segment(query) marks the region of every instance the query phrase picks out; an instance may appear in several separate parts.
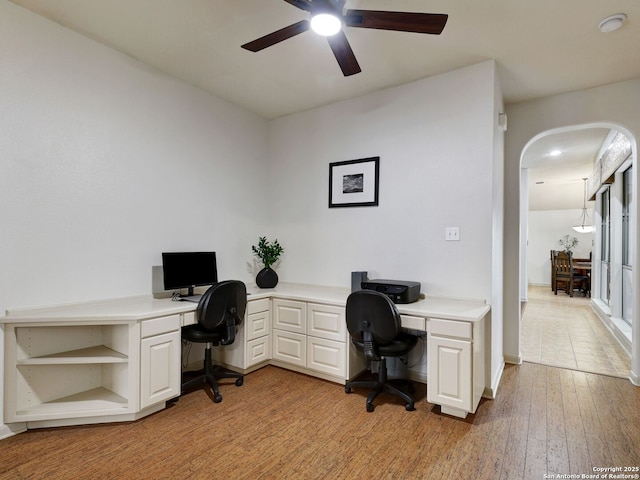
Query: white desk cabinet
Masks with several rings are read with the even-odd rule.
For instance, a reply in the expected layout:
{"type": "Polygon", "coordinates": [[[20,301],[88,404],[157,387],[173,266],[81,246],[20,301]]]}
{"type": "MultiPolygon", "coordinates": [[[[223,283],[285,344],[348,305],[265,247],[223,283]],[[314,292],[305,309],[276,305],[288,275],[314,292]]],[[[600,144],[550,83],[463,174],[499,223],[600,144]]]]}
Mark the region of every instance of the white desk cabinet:
{"type": "Polygon", "coordinates": [[[347,367],[347,338],[345,312],[345,307],[312,303],[307,303],[307,367],[314,371],[331,375],[345,379],[347,367]]]}
{"type": "Polygon", "coordinates": [[[472,322],[430,318],[428,322],[428,366],[427,400],[432,403],[439,404],[443,413],[465,418],[468,413],[475,413],[484,389],[484,347],[483,320],[472,322]]]}
{"type": "Polygon", "coordinates": [[[278,298],[274,298],[272,302],[273,306],[273,314],[272,358],[277,363],[278,361],[283,362],[288,365],[294,365],[302,368],[306,368],[307,350],[306,352],[307,343],[306,339],[307,323],[307,310],[305,302],[284,299],[278,298]]]}
{"type": "MultiPolygon", "coordinates": [[[[4,334],[4,420],[8,423],[24,422],[29,428],[134,420],[164,408],[165,401],[179,395],[181,362],[180,327],[195,322],[196,304],[142,296],[75,304],[10,310],[0,321],[4,334]]],[[[246,316],[233,345],[213,349],[217,362],[244,373],[271,364],[342,384],[365,369],[365,357],[352,346],[346,327],[344,308],[348,289],[288,284],[281,284],[269,291],[253,288],[248,299],[246,316]]],[[[444,413],[463,417],[470,412],[475,412],[484,388],[484,320],[491,308],[483,302],[431,297],[410,304],[398,305],[404,328],[428,332],[427,400],[441,406],[444,413]]]]}
{"type": "Polygon", "coordinates": [[[141,321],[140,376],[140,405],[142,409],[163,401],[180,396],[181,382],[180,362],[181,354],[181,337],[180,332],[181,320],[179,314],[155,319],[141,321]]]}
{"type": "Polygon", "coordinates": [[[270,340],[271,324],[271,301],[267,298],[248,300],[245,318],[243,324],[238,330],[233,344],[214,348],[214,358],[216,363],[243,373],[248,373],[261,367],[267,363],[271,357],[271,344],[270,340]]]}
{"type": "Polygon", "coordinates": [[[317,303],[308,303],[302,301],[274,298],[273,303],[274,318],[272,363],[304,373],[343,384],[347,377],[347,337],[344,307],[317,303]]]}
{"type": "Polygon", "coordinates": [[[134,420],[164,408],[166,400],[178,396],[180,392],[180,328],[183,312],[190,307],[170,302],[157,301],[147,297],[133,297],[129,299],[11,311],[7,316],[0,318],[5,337],[4,352],[4,418],[7,423],[24,422],[30,428],[134,420]]]}

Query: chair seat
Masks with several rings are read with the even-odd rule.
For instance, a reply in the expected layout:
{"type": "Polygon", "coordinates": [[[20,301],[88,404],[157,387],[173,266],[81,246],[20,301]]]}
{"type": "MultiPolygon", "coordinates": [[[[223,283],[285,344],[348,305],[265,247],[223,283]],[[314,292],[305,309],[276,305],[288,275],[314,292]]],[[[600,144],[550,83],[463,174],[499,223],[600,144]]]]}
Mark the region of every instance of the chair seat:
{"type": "Polygon", "coordinates": [[[216,345],[222,340],[223,336],[222,332],[216,331],[208,331],[203,328],[198,324],[193,324],[182,328],[182,338],[191,342],[202,343],[206,343],[210,342],[216,345]]]}
{"type": "MultiPolygon", "coordinates": [[[[415,336],[402,332],[393,340],[389,344],[383,345],[376,345],[376,350],[380,356],[402,356],[408,354],[411,349],[416,345],[418,338],[415,336]]],[[[355,339],[352,339],[354,346],[360,351],[364,351],[364,343],[355,339]]]]}

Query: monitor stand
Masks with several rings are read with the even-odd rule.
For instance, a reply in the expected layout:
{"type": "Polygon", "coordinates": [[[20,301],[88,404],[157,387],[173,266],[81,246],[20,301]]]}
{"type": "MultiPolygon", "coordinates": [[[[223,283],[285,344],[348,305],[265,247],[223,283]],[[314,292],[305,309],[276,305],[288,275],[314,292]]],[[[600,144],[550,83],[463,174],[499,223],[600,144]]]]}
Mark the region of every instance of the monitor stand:
{"type": "Polygon", "coordinates": [[[192,286],[193,287],[188,287],[188,291],[186,295],[180,295],[180,300],[182,301],[186,301],[194,303],[199,303],[200,300],[202,296],[202,294],[194,294],[194,287],[192,286]]]}
{"type": "Polygon", "coordinates": [[[199,302],[202,297],[202,295],[200,294],[197,294],[193,295],[189,295],[181,296],[180,299],[182,301],[186,301],[194,303],[199,303],[199,302]]]}

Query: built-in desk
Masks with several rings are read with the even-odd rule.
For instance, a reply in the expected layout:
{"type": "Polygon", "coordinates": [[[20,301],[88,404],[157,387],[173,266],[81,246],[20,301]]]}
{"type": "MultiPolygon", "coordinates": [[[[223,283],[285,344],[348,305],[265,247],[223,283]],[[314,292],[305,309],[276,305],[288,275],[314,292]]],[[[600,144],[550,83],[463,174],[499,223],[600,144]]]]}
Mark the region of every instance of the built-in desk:
{"type": "MultiPolygon", "coordinates": [[[[5,339],[4,422],[26,422],[29,428],[101,422],[133,420],[164,408],[166,401],[180,394],[181,348],[180,327],[195,322],[196,304],[143,296],[66,305],[10,310],[0,320],[5,339]]],[[[365,368],[364,358],[351,347],[343,313],[349,289],[280,283],[275,289],[264,290],[248,287],[247,315],[233,345],[216,349],[217,361],[245,373],[272,364],[343,384],[365,368]]],[[[442,406],[442,412],[463,417],[476,409],[484,387],[484,320],[490,308],[483,302],[438,298],[426,298],[412,304],[398,305],[404,328],[427,332],[428,368],[427,399],[442,406]]]]}

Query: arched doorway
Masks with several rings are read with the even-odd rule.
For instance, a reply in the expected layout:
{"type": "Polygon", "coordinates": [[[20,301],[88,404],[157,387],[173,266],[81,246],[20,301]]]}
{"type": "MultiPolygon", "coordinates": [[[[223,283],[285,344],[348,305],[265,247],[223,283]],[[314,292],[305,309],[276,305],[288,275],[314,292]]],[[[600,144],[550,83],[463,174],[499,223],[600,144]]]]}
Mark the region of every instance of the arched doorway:
{"type": "MultiPolygon", "coordinates": [[[[627,180],[620,180],[619,184],[625,181],[631,191],[628,199],[630,203],[627,213],[627,235],[627,260],[629,269],[626,281],[638,280],[636,264],[638,251],[637,232],[638,205],[637,196],[637,143],[632,134],[621,125],[610,123],[591,123],[557,128],[539,133],[526,143],[520,154],[520,213],[519,218],[520,232],[519,293],[521,301],[526,301],[529,281],[528,250],[528,211],[529,185],[526,180],[527,157],[527,152],[533,149],[547,138],[554,137],[560,138],[585,134],[589,132],[615,131],[620,132],[630,140],[632,152],[623,167],[633,174],[627,175],[627,180]]],[[[603,304],[601,284],[603,276],[601,270],[603,265],[601,252],[607,240],[599,230],[597,230],[593,247],[596,253],[594,274],[597,291],[593,301],[594,309],[620,340],[628,342],[627,348],[632,356],[630,379],[634,384],[639,384],[637,376],[639,370],[637,365],[640,361],[640,347],[638,340],[638,310],[634,310],[627,330],[618,328],[613,320],[614,311],[603,304]]],[[[600,210],[596,209],[593,222],[604,231],[604,220],[602,203],[598,203],[600,210]]],[[[629,306],[637,306],[640,300],[635,292],[638,288],[629,290],[627,301],[629,306]]],[[[609,188],[603,183],[597,187],[600,193],[605,192],[608,196],[609,188]]],[[[616,242],[621,238],[622,230],[618,227],[616,242]]],[[[624,171],[618,171],[615,175],[622,179],[624,175],[624,171]]],[[[619,278],[613,279],[622,285],[622,272],[619,278]]],[[[603,196],[597,196],[598,202],[603,202],[603,196]]],[[[622,187],[617,187],[618,196],[622,191],[622,187]]],[[[521,316],[518,328],[519,335],[522,318],[521,316]]],[[[621,247],[622,243],[616,243],[615,248],[621,247]]],[[[521,350],[519,349],[519,360],[521,360],[521,350]]],[[[602,156],[603,152],[599,150],[598,155],[602,156]]],[[[621,259],[622,255],[615,254],[621,259]]],[[[638,285],[637,281],[633,284],[638,285]]]]}
{"type": "MultiPolygon", "coordinates": [[[[632,267],[628,254],[623,261],[620,248],[629,246],[628,209],[625,218],[626,243],[621,241],[622,227],[616,230],[616,242],[601,243],[603,236],[584,228],[584,224],[599,231],[603,222],[594,208],[594,201],[586,202],[587,178],[591,179],[590,189],[596,188],[588,200],[596,200],[599,208],[604,197],[594,192],[613,193],[612,198],[622,204],[624,186],[628,191],[630,175],[618,175],[618,182],[612,186],[615,174],[600,186],[601,163],[607,162],[607,168],[632,173],[629,140],[613,126],[580,125],[540,133],[527,143],[521,154],[521,214],[522,232],[521,299],[526,306],[520,322],[520,354],[525,361],[615,376],[629,377],[631,342],[630,334],[631,308],[625,311],[630,314],[624,320],[621,309],[611,309],[602,302],[608,300],[608,289],[598,287],[601,279],[610,280],[621,301],[623,286],[615,284],[625,279],[625,304],[630,308],[632,267]],[[568,249],[565,241],[569,241],[573,258],[588,270],[581,271],[587,285],[591,285],[591,266],[595,274],[596,289],[594,298],[585,298],[588,290],[553,293],[551,252],[568,249]],[[612,262],[600,261],[605,247],[613,251],[612,262]],[[618,276],[607,276],[610,265],[616,265],[618,276]],[[621,138],[627,142],[621,149],[621,138]],[[613,161],[627,159],[625,163],[613,161]],[[599,259],[592,263],[592,257],[599,259]],[[612,319],[619,322],[619,328],[612,319]]],[[[623,215],[619,208],[610,218],[619,223],[623,215]]],[[[625,199],[630,201],[633,196],[627,195],[625,199]]]]}

